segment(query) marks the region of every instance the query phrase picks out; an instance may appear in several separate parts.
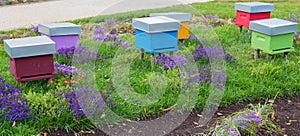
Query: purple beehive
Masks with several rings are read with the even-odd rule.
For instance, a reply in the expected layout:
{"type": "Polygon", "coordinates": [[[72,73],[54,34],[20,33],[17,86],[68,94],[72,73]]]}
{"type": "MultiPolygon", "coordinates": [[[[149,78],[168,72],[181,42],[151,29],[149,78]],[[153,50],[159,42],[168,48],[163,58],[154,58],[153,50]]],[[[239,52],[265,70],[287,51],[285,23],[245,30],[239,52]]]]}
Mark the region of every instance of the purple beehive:
{"type": "Polygon", "coordinates": [[[54,23],[52,24],[39,24],[38,26],[38,30],[41,35],[43,35],[47,36],[53,40],[56,44],[56,50],[58,50],[62,48],[66,48],[75,47],[78,43],[79,35],[81,34],[82,30],[80,25],[76,25],[71,23],[54,23]]]}

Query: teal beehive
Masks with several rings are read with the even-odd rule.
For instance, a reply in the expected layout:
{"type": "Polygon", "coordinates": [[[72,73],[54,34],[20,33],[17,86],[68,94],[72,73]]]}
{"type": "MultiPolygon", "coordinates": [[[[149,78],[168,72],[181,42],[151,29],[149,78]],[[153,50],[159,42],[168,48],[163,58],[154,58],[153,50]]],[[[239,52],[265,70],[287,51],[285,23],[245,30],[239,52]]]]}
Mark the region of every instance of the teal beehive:
{"type": "Polygon", "coordinates": [[[177,20],[170,18],[162,16],[155,16],[157,17],[153,17],[139,18],[133,19],[132,25],[136,30],[136,47],[145,51],[152,54],[160,53],[177,51],[178,49],[178,32],[181,28],[181,22],[177,20]]]}

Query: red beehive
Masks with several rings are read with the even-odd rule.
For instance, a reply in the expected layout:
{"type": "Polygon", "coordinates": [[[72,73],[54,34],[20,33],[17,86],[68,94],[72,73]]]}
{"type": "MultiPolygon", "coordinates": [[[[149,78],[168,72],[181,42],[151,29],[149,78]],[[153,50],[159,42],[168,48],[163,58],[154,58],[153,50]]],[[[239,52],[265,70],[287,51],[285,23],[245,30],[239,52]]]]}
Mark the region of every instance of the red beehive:
{"type": "Polygon", "coordinates": [[[242,2],[240,3],[236,3],[235,6],[235,10],[237,10],[236,17],[236,25],[241,27],[243,26],[247,28],[249,28],[250,21],[265,19],[269,19],[272,11],[274,10],[274,5],[272,4],[260,2],[242,2]]]}
{"type": "Polygon", "coordinates": [[[15,77],[18,82],[23,82],[35,80],[45,79],[55,77],[56,74],[54,70],[53,57],[53,55],[56,51],[55,47],[55,43],[52,40],[45,36],[37,36],[39,37],[20,38],[18,39],[4,40],[4,44],[5,50],[8,54],[10,57],[10,68],[11,72],[15,77]]]}

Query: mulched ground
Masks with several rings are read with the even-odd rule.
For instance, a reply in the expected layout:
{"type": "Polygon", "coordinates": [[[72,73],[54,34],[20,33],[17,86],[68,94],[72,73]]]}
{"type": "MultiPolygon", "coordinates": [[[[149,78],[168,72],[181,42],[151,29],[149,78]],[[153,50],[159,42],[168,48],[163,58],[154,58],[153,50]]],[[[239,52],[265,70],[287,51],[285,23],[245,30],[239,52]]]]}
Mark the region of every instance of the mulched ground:
{"type": "MultiPolygon", "coordinates": [[[[300,133],[300,121],[297,119],[300,119],[300,99],[299,95],[294,97],[287,97],[277,98],[274,103],[275,117],[275,122],[280,126],[284,133],[280,134],[270,133],[271,132],[261,130],[257,135],[264,136],[298,136],[300,133]]],[[[239,104],[235,104],[225,108],[219,108],[211,120],[204,126],[198,126],[196,122],[198,121],[201,116],[199,116],[200,112],[197,114],[193,114],[188,117],[185,122],[182,124],[167,136],[179,136],[190,135],[207,131],[209,127],[215,126],[216,120],[229,115],[242,109],[248,105],[248,103],[241,103],[239,104]]],[[[98,129],[90,132],[81,133],[81,135],[86,136],[100,136],[107,135],[98,129]]],[[[50,136],[74,136],[74,134],[69,134],[64,131],[60,130],[50,134],[50,136]]],[[[251,103],[255,104],[259,103],[263,104],[266,103],[263,101],[256,101],[251,103]]]]}

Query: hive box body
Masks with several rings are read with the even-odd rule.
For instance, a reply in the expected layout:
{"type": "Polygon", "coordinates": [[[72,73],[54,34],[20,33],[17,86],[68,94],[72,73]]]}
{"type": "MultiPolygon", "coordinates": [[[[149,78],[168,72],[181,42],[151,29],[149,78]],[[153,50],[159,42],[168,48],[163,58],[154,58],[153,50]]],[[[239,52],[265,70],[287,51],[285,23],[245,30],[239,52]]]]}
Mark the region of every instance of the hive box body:
{"type": "Polygon", "coordinates": [[[178,39],[181,39],[179,40],[184,39],[188,39],[189,35],[189,22],[181,22],[181,28],[182,29],[178,30],[178,39]]]}
{"type": "Polygon", "coordinates": [[[151,12],[150,17],[161,16],[163,16],[171,18],[177,20],[181,22],[181,28],[182,29],[178,30],[178,39],[188,39],[189,35],[189,22],[190,22],[192,18],[192,14],[190,13],[173,12],[168,12],[166,13],[152,13],[151,12]]]}
{"type": "MultiPolygon", "coordinates": [[[[55,36],[49,36],[45,35],[48,37],[56,43],[56,50],[62,49],[63,48],[67,48],[76,47],[78,45],[79,35],[71,35],[55,36]]],[[[45,34],[40,34],[43,35],[45,34]]]]}
{"type": "Polygon", "coordinates": [[[293,33],[279,35],[271,36],[257,32],[254,31],[253,33],[252,31],[251,47],[255,49],[259,49],[269,54],[274,54],[288,52],[294,51],[293,44],[293,33]]]}
{"type": "Polygon", "coordinates": [[[38,29],[39,29],[38,31],[42,34],[40,35],[45,35],[52,39],[52,40],[56,42],[56,49],[58,50],[62,48],[69,48],[77,46],[78,42],[79,36],[82,32],[81,26],[70,23],[54,23],[52,24],[39,24],[38,29]]]}
{"type": "Polygon", "coordinates": [[[274,5],[269,3],[257,2],[241,2],[235,4],[235,10],[237,10],[236,17],[236,25],[239,26],[243,26],[247,28],[249,28],[249,25],[250,21],[265,19],[269,19],[271,14],[271,11],[274,11],[274,5]]]}
{"type": "Polygon", "coordinates": [[[145,51],[150,53],[153,54],[160,53],[177,51],[178,49],[178,41],[177,36],[178,38],[178,32],[176,31],[165,32],[159,33],[155,33],[151,34],[137,29],[136,32],[136,47],[140,49],[144,49],[145,51]]]}
{"type": "Polygon", "coordinates": [[[241,11],[237,11],[236,16],[236,25],[238,26],[242,26],[248,28],[249,28],[249,26],[250,22],[256,20],[269,19],[271,14],[270,12],[254,13],[249,13],[241,11]]]}
{"type": "Polygon", "coordinates": [[[46,55],[30,57],[18,58],[10,58],[10,68],[11,72],[15,77],[18,82],[24,82],[28,81],[44,79],[48,78],[52,78],[56,76],[54,69],[53,59],[53,55],[52,54],[50,55],[46,55]]]}

